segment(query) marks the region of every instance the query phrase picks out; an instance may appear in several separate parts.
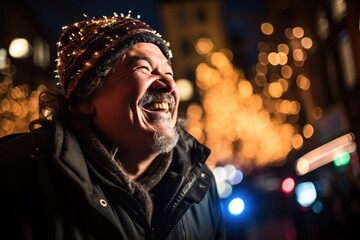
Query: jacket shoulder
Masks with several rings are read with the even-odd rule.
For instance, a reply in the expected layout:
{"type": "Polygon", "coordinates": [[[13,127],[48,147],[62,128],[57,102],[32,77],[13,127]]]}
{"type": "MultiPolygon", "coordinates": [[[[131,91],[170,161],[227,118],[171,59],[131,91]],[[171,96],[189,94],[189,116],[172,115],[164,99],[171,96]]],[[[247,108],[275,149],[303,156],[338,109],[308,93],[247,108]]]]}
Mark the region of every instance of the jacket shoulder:
{"type": "Polygon", "coordinates": [[[47,128],[40,128],[30,132],[13,134],[5,136],[0,139],[0,166],[3,167],[8,166],[6,165],[15,167],[17,164],[21,164],[26,159],[38,159],[44,156],[49,154],[52,148],[52,139],[53,134],[51,129],[47,128]]]}

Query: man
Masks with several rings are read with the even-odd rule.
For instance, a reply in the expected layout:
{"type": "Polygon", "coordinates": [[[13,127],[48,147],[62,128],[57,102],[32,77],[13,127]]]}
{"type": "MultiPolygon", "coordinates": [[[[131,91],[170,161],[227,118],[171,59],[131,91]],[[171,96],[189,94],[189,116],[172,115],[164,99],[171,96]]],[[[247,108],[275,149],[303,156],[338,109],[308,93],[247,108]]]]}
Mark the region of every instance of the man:
{"type": "Polygon", "coordinates": [[[204,164],[210,152],[176,124],[179,101],[179,94],[175,84],[170,60],[171,54],[165,41],[146,24],[138,19],[118,15],[96,19],[88,19],[65,27],[58,44],[57,72],[61,82],[61,92],[49,89],[40,96],[40,113],[42,117],[31,125],[42,125],[28,133],[6,136],[0,140],[0,172],[1,202],[2,234],[8,233],[11,239],[208,239],[225,239],[225,232],[220,203],[211,171],[204,164]]]}

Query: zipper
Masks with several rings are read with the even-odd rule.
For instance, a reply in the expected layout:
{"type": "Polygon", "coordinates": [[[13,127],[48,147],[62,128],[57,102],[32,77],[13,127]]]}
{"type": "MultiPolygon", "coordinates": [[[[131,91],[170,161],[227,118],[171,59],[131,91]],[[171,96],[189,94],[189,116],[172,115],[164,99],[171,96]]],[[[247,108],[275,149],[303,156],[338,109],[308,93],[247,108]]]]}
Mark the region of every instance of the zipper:
{"type": "MultiPolygon", "coordinates": [[[[187,181],[183,186],[176,196],[173,201],[168,204],[169,210],[166,212],[164,212],[164,216],[162,218],[163,220],[159,226],[162,226],[166,228],[165,233],[173,226],[170,224],[166,224],[166,223],[170,217],[174,214],[177,209],[178,206],[184,198],[194,184],[198,178],[198,172],[201,172],[201,168],[198,168],[198,166],[195,166],[191,172],[191,174],[187,181]]],[[[182,219],[180,219],[181,223],[182,219]]]]}
{"type": "Polygon", "coordinates": [[[180,219],[181,227],[182,227],[183,239],[186,240],[187,239],[186,230],[185,223],[183,219],[180,219]]]}

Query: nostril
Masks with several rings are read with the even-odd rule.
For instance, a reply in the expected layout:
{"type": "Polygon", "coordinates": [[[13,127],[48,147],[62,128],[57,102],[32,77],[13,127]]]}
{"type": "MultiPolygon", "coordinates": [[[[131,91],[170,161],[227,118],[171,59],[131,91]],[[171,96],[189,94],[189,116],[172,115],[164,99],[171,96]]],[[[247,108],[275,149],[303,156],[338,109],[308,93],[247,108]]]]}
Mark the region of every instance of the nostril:
{"type": "Polygon", "coordinates": [[[172,81],[162,78],[163,79],[158,79],[153,82],[152,84],[152,88],[155,90],[163,90],[167,92],[172,92],[174,90],[175,86],[175,85],[174,81],[172,81]]]}

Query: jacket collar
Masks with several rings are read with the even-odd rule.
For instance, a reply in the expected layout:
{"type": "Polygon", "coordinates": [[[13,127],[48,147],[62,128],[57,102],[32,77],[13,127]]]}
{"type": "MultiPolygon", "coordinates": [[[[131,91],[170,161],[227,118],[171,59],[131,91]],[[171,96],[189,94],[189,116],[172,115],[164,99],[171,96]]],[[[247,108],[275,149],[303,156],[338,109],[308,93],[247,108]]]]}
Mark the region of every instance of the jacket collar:
{"type": "Polygon", "coordinates": [[[86,162],[83,155],[78,141],[74,134],[70,131],[64,129],[64,124],[56,120],[54,120],[54,138],[55,146],[53,158],[55,160],[54,164],[58,165],[62,171],[64,173],[71,179],[76,182],[78,186],[82,186],[86,195],[92,192],[92,186],[89,174],[87,168],[86,162]]]}

